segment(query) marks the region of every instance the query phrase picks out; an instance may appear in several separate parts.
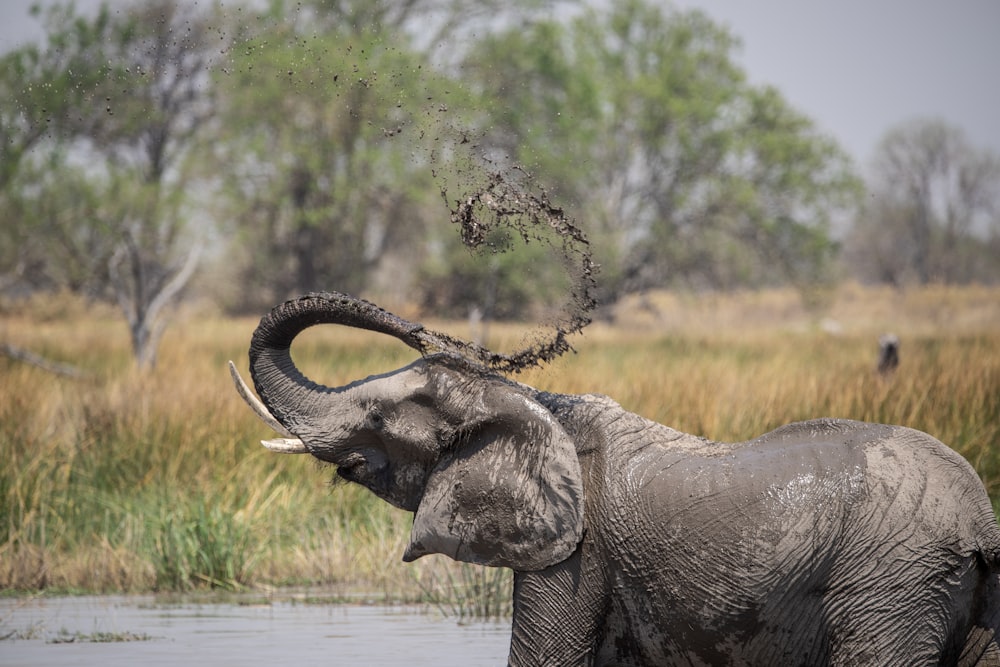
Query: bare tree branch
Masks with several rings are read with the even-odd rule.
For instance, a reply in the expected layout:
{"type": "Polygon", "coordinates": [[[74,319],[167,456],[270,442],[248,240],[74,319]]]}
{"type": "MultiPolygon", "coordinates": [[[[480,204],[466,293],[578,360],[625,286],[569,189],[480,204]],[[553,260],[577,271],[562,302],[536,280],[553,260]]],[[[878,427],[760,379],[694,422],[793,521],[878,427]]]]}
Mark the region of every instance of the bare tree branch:
{"type": "Polygon", "coordinates": [[[49,372],[59,375],[79,379],[86,378],[91,375],[71,365],[52,361],[27,350],[8,343],[1,343],[0,352],[8,357],[28,364],[49,372]]]}

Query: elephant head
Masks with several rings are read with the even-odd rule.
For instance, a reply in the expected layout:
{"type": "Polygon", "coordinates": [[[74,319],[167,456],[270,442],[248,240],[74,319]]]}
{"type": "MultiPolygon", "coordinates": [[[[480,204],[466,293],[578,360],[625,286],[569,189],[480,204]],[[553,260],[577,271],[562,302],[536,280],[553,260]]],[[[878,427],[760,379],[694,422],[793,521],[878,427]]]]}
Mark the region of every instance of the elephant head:
{"type": "Polygon", "coordinates": [[[487,365],[500,356],[402,319],[366,301],[335,293],[316,293],[280,304],[262,319],[253,336],[249,353],[251,375],[260,400],[256,399],[230,363],[237,390],[266,423],[286,437],[262,442],[270,449],[285,453],[306,453],[337,467],[338,476],[362,485],[397,507],[416,513],[404,560],[410,561],[429,553],[441,553],[461,561],[526,570],[543,569],[566,558],[575,550],[583,532],[583,488],[575,445],[556,418],[535,399],[535,391],[492,372],[487,365]],[[426,355],[399,370],[335,387],[326,387],[310,381],[295,366],[289,353],[292,340],[305,328],[320,323],[340,324],[390,334],[426,355]]]}

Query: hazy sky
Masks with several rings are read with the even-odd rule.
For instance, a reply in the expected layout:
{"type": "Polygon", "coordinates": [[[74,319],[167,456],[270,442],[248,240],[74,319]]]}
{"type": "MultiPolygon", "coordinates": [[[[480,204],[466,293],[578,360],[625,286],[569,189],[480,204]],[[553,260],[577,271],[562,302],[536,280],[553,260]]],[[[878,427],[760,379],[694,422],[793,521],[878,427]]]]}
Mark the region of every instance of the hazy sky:
{"type": "MultiPolygon", "coordinates": [[[[700,9],[740,38],[743,45],[736,57],[754,83],[775,85],[794,107],[811,117],[823,131],[834,137],[864,167],[882,134],[893,125],[915,117],[938,116],[963,129],[974,143],[1000,152],[1000,0],[676,0],[679,7],[700,9]]],[[[33,0],[0,0],[0,51],[41,35],[40,26],[27,15],[33,0]]],[[[76,6],[83,10],[99,5],[98,0],[76,0],[76,6]]],[[[111,0],[112,7],[125,5],[124,0],[111,0]]]]}
{"type": "Polygon", "coordinates": [[[775,85],[791,104],[814,119],[821,129],[834,136],[863,165],[885,131],[894,125],[914,117],[936,116],[964,129],[971,141],[1000,152],[1000,2],[993,0],[677,0],[678,7],[699,8],[739,37],[743,43],[740,59],[752,82],[775,85]]]}

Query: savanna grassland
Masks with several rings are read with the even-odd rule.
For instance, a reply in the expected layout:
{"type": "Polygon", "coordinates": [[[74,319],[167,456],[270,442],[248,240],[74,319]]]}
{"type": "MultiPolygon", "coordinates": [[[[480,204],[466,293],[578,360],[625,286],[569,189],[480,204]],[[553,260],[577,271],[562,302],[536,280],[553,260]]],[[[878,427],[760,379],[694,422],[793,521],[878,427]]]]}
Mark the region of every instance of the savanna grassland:
{"type": "MultiPolygon", "coordinates": [[[[506,572],[457,565],[437,555],[406,565],[399,560],[407,542],[410,518],[357,487],[330,483],[333,474],[305,457],[275,455],[255,443],[271,435],[234,393],[225,364],[231,358],[246,372],[246,349],[257,319],[223,319],[192,308],[179,314],[164,337],[156,370],[142,374],[133,369],[125,325],[114,311],[65,298],[3,305],[0,341],[76,367],[84,377],[65,377],[9,357],[0,359],[0,587],[8,591],[180,591],[203,588],[243,589],[293,585],[322,586],[340,596],[362,593],[378,599],[435,601],[460,614],[501,615],[508,600],[506,572]],[[466,598],[454,591],[476,590],[466,598]]],[[[517,379],[551,391],[607,393],[631,410],[674,427],[715,439],[742,440],[793,420],[829,416],[904,424],[929,432],[964,454],[978,470],[997,506],[1000,493],[1000,289],[935,287],[904,292],[846,286],[829,296],[821,311],[805,309],[793,291],[701,295],[651,294],[622,303],[574,340],[577,351],[546,368],[524,373],[517,379]],[[901,338],[901,367],[889,378],[875,373],[878,334],[891,330],[901,338]]],[[[397,367],[414,358],[412,352],[391,338],[325,326],[304,332],[292,350],[297,362],[314,380],[336,385],[397,367]]],[[[507,350],[525,334],[519,327],[492,325],[486,343],[507,350]]],[[[432,324],[466,337],[465,323],[432,324]]]]}

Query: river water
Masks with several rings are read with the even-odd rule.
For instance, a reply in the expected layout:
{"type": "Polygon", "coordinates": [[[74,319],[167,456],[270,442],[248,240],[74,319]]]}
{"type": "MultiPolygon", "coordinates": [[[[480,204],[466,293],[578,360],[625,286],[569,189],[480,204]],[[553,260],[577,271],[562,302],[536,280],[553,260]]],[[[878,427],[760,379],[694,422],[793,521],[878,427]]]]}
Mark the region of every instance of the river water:
{"type": "Polygon", "coordinates": [[[20,667],[43,666],[96,665],[101,667],[128,666],[263,665],[423,665],[465,667],[505,665],[509,646],[510,622],[460,623],[425,607],[344,604],[314,604],[288,599],[280,601],[207,602],[203,601],[166,602],[154,596],[100,596],[0,600],[0,664],[20,667]]]}

